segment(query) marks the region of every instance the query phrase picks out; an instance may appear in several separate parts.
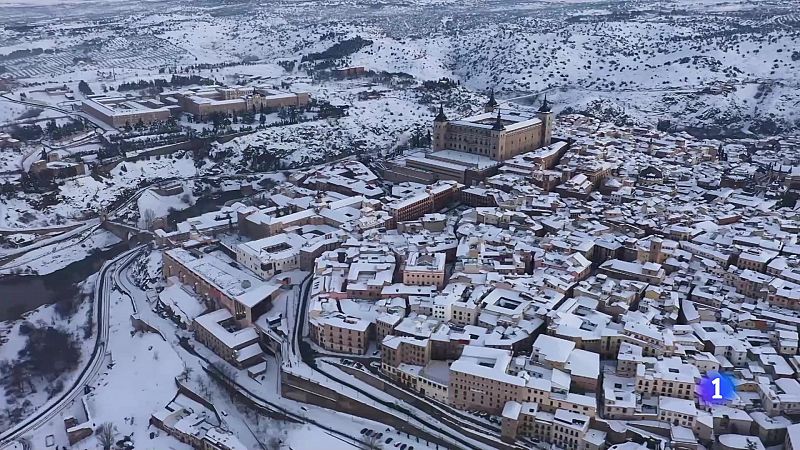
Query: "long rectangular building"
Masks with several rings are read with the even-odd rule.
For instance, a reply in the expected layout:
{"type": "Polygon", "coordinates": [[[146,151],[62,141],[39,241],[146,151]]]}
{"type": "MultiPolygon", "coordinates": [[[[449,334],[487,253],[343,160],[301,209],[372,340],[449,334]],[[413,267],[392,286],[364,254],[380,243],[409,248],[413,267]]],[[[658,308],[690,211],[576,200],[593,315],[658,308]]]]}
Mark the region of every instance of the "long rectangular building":
{"type": "Polygon", "coordinates": [[[277,296],[280,288],[279,284],[264,282],[211,255],[192,253],[180,247],[163,252],[163,273],[166,278],[174,276],[204,300],[213,302],[216,306],[226,308],[233,316],[237,323],[244,325],[252,325],[259,316],[269,310],[273,301],[277,296]]]}
{"type": "Polygon", "coordinates": [[[82,101],[81,109],[88,114],[115,128],[121,128],[127,126],[133,126],[140,122],[146,125],[159,121],[166,121],[171,115],[171,110],[166,106],[148,101],[139,101],[129,100],[124,97],[111,97],[103,95],[96,95],[82,101]]]}

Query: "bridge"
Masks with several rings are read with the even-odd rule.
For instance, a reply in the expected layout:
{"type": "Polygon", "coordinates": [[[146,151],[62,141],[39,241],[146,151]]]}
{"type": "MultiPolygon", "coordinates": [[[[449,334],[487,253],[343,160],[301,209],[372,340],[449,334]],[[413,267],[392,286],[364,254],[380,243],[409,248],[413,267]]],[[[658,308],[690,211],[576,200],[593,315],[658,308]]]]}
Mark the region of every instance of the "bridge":
{"type": "Polygon", "coordinates": [[[78,228],[84,226],[84,223],[76,223],[68,225],[54,226],[32,228],[0,228],[0,236],[6,236],[19,233],[30,234],[40,234],[61,233],[70,231],[78,228]]]}
{"type": "Polygon", "coordinates": [[[110,232],[125,242],[127,242],[131,247],[150,242],[155,238],[154,234],[147,230],[142,230],[136,227],[122,223],[106,219],[101,222],[102,228],[110,232]]]}

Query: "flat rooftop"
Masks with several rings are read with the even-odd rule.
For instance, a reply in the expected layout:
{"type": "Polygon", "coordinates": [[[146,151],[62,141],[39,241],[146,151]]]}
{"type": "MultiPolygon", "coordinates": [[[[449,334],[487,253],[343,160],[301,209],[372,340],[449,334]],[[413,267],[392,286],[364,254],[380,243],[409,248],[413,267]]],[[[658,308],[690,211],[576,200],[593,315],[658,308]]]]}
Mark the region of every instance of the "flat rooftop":
{"type": "Polygon", "coordinates": [[[487,169],[498,165],[501,163],[486,156],[452,150],[442,150],[428,154],[427,159],[449,162],[455,164],[471,167],[481,170],[487,169]]]}
{"type": "Polygon", "coordinates": [[[82,101],[83,107],[87,106],[109,117],[118,117],[131,116],[142,113],[149,112],[164,112],[169,113],[170,109],[166,107],[151,108],[132,100],[116,103],[116,100],[102,98],[98,99],[89,98],[82,101]]]}
{"type": "MultiPolygon", "coordinates": [[[[506,131],[513,131],[540,124],[543,122],[538,117],[517,112],[504,112],[500,111],[500,120],[506,131]]],[[[497,119],[497,113],[491,112],[487,112],[452,121],[449,123],[457,126],[474,127],[484,129],[491,130],[497,119]]]]}

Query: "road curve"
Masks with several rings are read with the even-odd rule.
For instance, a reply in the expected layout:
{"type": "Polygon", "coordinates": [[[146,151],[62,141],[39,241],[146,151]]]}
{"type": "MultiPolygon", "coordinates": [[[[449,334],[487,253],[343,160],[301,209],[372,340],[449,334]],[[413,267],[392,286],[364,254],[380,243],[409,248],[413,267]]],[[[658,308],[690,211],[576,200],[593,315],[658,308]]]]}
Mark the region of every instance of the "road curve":
{"type": "Polygon", "coordinates": [[[0,449],[17,439],[51,421],[59,414],[74,400],[81,395],[84,387],[90,383],[99,372],[103,364],[109,332],[109,315],[110,295],[114,284],[112,280],[114,273],[132,263],[142,250],[144,246],[139,246],[107,262],[101,269],[95,283],[94,296],[97,305],[95,321],[96,325],[95,342],[93,350],[89,360],[72,385],[58,396],[57,400],[38,410],[14,426],[0,433],[0,449]]]}

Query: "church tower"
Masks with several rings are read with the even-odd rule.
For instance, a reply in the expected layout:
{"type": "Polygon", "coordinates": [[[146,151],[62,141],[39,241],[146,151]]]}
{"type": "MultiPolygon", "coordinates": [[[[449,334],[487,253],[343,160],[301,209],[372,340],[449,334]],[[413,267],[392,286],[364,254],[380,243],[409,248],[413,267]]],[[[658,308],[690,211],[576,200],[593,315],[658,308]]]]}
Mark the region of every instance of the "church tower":
{"type": "Polygon", "coordinates": [[[493,88],[490,92],[490,97],[486,104],[484,106],[484,112],[494,112],[498,105],[498,104],[495,98],[494,92],[493,88]]]}
{"type": "Polygon", "coordinates": [[[657,263],[661,263],[661,259],[662,249],[663,240],[659,237],[653,237],[650,242],[649,251],[649,262],[657,263]]]}
{"type": "Polygon", "coordinates": [[[448,124],[448,120],[443,110],[443,106],[440,105],[439,111],[434,120],[433,129],[432,150],[437,151],[445,149],[445,136],[448,124]]]}
{"type": "Polygon", "coordinates": [[[546,146],[550,145],[552,137],[553,118],[553,114],[551,110],[551,104],[549,103],[545,94],[544,99],[536,115],[542,122],[542,135],[541,146],[546,146]]]}
{"type": "Polygon", "coordinates": [[[492,142],[496,142],[496,154],[494,149],[491,154],[492,159],[499,161],[502,161],[513,155],[508,155],[505,147],[504,146],[505,139],[502,137],[505,133],[505,127],[502,120],[499,107],[497,110],[497,115],[494,123],[491,129],[491,136],[492,142]]]}

